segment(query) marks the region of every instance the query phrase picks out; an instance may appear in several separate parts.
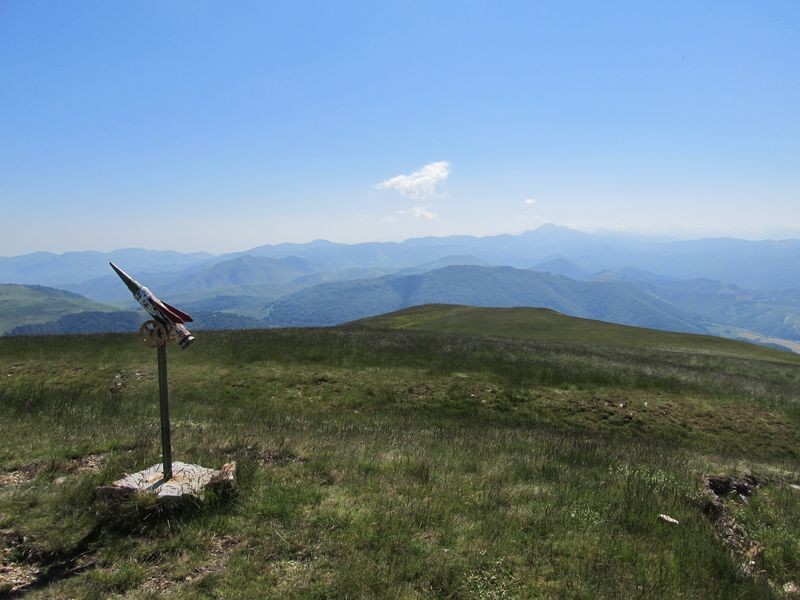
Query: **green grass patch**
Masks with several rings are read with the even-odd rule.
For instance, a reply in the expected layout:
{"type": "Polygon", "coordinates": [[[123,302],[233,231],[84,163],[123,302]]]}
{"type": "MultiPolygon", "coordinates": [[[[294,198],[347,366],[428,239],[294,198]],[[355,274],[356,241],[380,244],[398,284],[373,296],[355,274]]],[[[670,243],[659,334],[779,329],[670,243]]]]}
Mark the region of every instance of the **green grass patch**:
{"type": "Polygon", "coordinates": [[[174,459],[217,467],[236,459],[240,481],[236,493],[172,512],[141,501],[122,507],[106,507],[92,496],[95,487],[159,461],[158,412],[155,356],[127,335],[0,339],[0,478],[0,551],[8,565],[43,567],[74,559],[74,565],[92,564],[29,590],[30,597],[146,597],[414,598],[637,597],[736,598],[772,597],[798,576],[800,493],[796,493],[800,415],[796,393],[800,364],[791,356],[746,345],[717,349],[674,344],[580,343],[566,339],[513,338],[359,327],[351,328],[200,333],[197,343],[185,352],[169,348],[174,459]],[[739,556],[723,543],[704,511],[703,473],[745,470],[773,482],[757,490],[746,504],[727,500],[729,512],[764,549],[758,554],[760,577],[745,576],[739,556]],[[680,520],[676,527],[658,520],[661,512],[680,520]]]}

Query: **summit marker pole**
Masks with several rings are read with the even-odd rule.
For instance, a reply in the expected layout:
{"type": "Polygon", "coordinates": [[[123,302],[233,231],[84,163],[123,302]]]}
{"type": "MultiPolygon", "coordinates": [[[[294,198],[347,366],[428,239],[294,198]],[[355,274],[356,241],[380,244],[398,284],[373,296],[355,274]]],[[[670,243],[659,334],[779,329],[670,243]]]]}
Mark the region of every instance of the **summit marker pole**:
{"type": "Polygon", "coordinates": [[[166,342],[157,345],[159,391],[160,403],[161,433],[163,471],[163,481],[165,482],[172,478],[171,438],[170,433],[168,393],[167,368],[166,342]]]}
{"type": "Polygon", "coordinates": [[[157,349],[162,453],[163,481],[167,482],[173,477],[172,465],[169,412],[166,343],[173,338],[183,350],[190,345],[195,338],[184,324],[192,321],[191,316],[176,308],[160,300],[150,291],[113,263],[109,263],[112,268],[132,294],[134,298],[152,318],[142,324],[139,330],[140,340],[148,347],[157,349]]]}

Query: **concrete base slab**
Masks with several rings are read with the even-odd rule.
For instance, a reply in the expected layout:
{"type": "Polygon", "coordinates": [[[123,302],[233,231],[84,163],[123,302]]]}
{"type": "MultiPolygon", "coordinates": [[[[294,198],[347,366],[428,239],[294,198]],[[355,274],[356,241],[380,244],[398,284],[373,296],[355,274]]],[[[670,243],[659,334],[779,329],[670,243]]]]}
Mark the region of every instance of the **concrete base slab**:
{"type": "Polygon", "coordinates": [[[128,498],[140,494],[153,494],[159,499],[176,499],[186,496],[201,497],[206,490],[232,489],[235,485],[236,462],[228,463],[218,470],[207,468],[200,465],[177,462],[172,462],[172,478],[167,481],[163,481],[163,466],[159,463],[137,473],[129,474],[110,485],[97,488],[98,497],[112,500],[128,498]]]}

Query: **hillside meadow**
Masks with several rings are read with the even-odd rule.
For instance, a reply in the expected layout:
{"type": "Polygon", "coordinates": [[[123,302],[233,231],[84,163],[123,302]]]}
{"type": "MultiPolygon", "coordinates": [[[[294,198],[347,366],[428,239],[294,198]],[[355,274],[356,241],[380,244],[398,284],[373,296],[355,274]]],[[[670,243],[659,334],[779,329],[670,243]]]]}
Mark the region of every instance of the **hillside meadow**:
{"type": "Polygon", "coordinates": [[[655,598],[789,598],[800,583],[800,431],[800,356],[727,340],[601,324],[544,311],[512,312],[433,306],[337,328],[199,332],[197,342],[187,350],[169,349],[174,459],[216,467],[235,459],[239,470],[236,492],[174,507],[139,501],[114,506],[95,499],[94,488],[160,461],[155,352],[144,348],[132,334],[0,338],[0,594],[38,598],[655,598]]]}
{"type": "Polygon", "coordinates": [[[91,311],[101,318],[113,315],[116,309],[110,306],[97,303],[81,296],[66,291],[34,285],[30,286],[0,283],[0,335],[6,333],[22,322],[26,324],[40,324],[55,320],[73,313],[91,311]]]}

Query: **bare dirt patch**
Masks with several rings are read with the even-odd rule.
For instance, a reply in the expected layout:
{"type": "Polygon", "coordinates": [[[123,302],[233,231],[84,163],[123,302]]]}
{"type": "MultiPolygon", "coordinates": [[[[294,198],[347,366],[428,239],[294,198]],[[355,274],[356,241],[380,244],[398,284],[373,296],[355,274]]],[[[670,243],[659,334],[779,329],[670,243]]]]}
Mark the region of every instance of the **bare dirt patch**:
{"type": "Polygon", "coordinates": [[[22,535],[11,530],[0,530],[0,595],[11,594],[28,586],[38,578],[40,570],[36,565],[20,561],[17,555],[20,553],[20,549],[26,540],[22,535]]]}
{"type": "Polygon", "coordinates": [[[100,471],[105,462],[106,458],[105,454],[90,454],[79,458],[70,460],[66,468],[67,475],[60,476],[54,479],[54,484],[59,485],[67,481],[67,476],[96,473],[100,471]]]}
{"type": "MultiPolygon", "coordinates": [[[[45,464],[39,463],[33,463],[14,470],[4,472],[0,472],[0,488],[7,486],[24,484],[34,480],[39,474],[47,468],[45,464]]],[[[106,458],[105,454],[90,454],[85,456],[70,460],[63,469],[67,475],[75,475],[99,472],[105,462],[106,458]]],[[[57,485],[66,481],[66,476],[58,476],[54,481],[57,485]]]]}
{"type": "Polygon", "coordinates": [[[41,470],[41,465],[32,464],[23,466],[19,469],[4,472],[0,474],[0,487],[11,485],[19,485],[33,480],[41,470]]]}
{"type": "Polygon", "coordinates": [[[302,457],[287,449],[278,448],[276,449],[262,449],[257,455],[258,461],[262,466],[275,465],[275,464],[282,465],[293,463],[298,463],[307,462],[306,458],[302,457]]]}
{"type": "Polygon", "coordinates": [[[308,459],[299,455],[287,445],[281,443],[276,446],[270,447],[266,447],[262,445],[257,441],[249,440],[243,444],[234,445],[223,448],[224,453],[233,459],[240,454],[256,462],[263,467],[273,465],[284,465],[294,463],[302,463],[307,461],[308,459]]]}
{"type": "Polygon", "coordinates": [[[146,369],[141,369],[139,370],[123,370],[115,373],[110,387],[111,391],[116,392],[122,392],[127,386],[131,382],[139,381],[143,378],[151,378],[155,375],[153,371],[146,369]]]}
{"type": "Polygon", "coordinates": [[[67,468],[67,472],[72,474],[95,473],[99,472],[103,465],[106,458],[104,454],[90,454],[79,458],[71,460],[67,468]]]}
{"type": "Polygon", "coordinates": [[[724,500],[726,499],[747,503],[749,498],[757,489],[765,484],[749,473],[741,477],[735,477],[709,474],[704,476],[704,487],[707,498],[707,502],[704,508],[704,512],[711,520],[719,537],[741,560],[740,567],[745,574],[752,577],[760,577],[766,574],[755,569],[756,559],[763,550],[763,545],[759,542],[748,537],[747,533],[736,521],[725,506],[724,500]]]}
{"type": "Polygon", "coordinates": [[[6,377],[11,377],[15,375],[25,374],[25,365],[21,364],[13,364],[7,366],[5,373],[6,377]]]}
{"type": "Polygon", "coordinates": [[[213,538],[207,561],[195,568],[187,575],[177,578],[164,571],[160,571],[149,578],[142,584],[141,589],[147,592],[162,594],[181,584],[191,583],[223,569],[230,553],[241,544],[240,539],[228,535],[213,538]]]}

